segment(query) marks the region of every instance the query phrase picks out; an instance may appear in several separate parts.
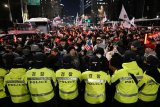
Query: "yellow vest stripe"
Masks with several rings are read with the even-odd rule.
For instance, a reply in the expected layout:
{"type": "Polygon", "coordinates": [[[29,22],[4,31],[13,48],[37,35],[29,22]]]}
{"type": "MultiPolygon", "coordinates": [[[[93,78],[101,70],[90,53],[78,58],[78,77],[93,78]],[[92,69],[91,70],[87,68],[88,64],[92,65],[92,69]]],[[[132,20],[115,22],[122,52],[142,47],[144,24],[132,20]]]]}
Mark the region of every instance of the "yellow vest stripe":
{"type": "MultiPolygon", "coordinates": [[[[130,80],[134,79],[130,76],[126,77],[124,77],[120,78],[120,81],[126,80],[130,80]]],[[[142,76],[134,76],[138,79],[142,79],[144,77],[142,76]]]]}
{"type": "Polygon", "coordinates": [[[11,95],[11,97],[22,97],[30,94],[28,93],[24,93],[26,94],[16,95],[11,95]]]}
{"type": "Polygon", "coordinates": [[[106,82],[106,80],[102,80],[92,79],[83,79],[87,82],[92,82],[101,83],[106,82]]]}
{"type": "Polygon", "coordinates": [[[126,94],[119,92],[121,91],[116,90],[116,93],[122,96],[127,97],[132,97],[137,95],[139,93],[130,94],[126,94]]]}
{"type": "Polygon", "coordinates": [[[26,83],[24,81],[20,80],[7,80],[6,83],[26,83]]]}
{"type": "Polygon", "coordinates": [[[156,96],[158,94],[156,93],[152,94],[148,94],[141,92],[139,93],[146,96],[156,96]]]}
{"type": "Polygon", "coordinates": [[[36,97],[39,96],[45,96],[50,94],[54,91],[52,90],[46,93],[36,94],[32,94],[30,95],[36,97]]]}
{"type": "Polygon", "coordinates": [[[75,80],[75,81],[79,79],[75,77],[57,77],[57,80],[75,80]]]}
{"type": "Polygon", "coordinates": [[[68,92],[64,91],[59,89],[60,92],[66,94],[71,94],[77,91],[77,87],[75,90],[68,92]]]}
{"type": "Polygon", "coordinates": [[[142,76],[134,76],[138,79],[142,79],[144,77],[142,76]]]}
{"type": "Polygon", "coordinates": [[[31,78],[27,78],[27,80],[51,80],[53,78],[49,77],[29,77],[31,78]]]}
{"type": "Polygon", "coordinates": [[[103,96],[106,94],[104,93],[96,95],[98,94],[92,94],[86,93],[86,95],[92,97],[97,97],[95,98],[103,96]]]}

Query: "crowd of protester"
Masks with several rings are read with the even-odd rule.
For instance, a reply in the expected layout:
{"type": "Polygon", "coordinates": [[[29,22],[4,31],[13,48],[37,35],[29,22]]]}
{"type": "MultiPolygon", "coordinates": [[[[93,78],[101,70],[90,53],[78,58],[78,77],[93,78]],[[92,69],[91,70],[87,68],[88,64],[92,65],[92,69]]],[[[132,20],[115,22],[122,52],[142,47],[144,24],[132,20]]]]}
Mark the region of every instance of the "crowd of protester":
{"type": "MultiPolygon", "coordinates": [[[[41,58],[46,62],[42,65],[40,64],[37,66],[46,67],[56,72],[60,69],[64,68],[64,62],[65,64],[64,58],[67,56],[71,56],[66,60],[73,66],[71,67],[83,73],[89,70],[94,71],[103,71],[109,75],[110,75],[111,79],[108,85],[108,91],[106,97],[106,101],[109,106],[118,107],[120,101],[114,101],[115,87],[117,86],[116,81],[112,80],[115,79],[117,74],[115,72],[124,68],[123,64],[131,61],[135,61],[138,65],[139,74],[143,75],[145,74],[151,76],[159,85],[160,81],[160,63],[159,65],[160,57],[160,39],[150,38],[153,34],[160,32],[160,28],[154,28],[150,29],[144,28],[138,28],[124,29],[119,27],[116,29],[106,27],[102,28],[89,28],[85,29],[81,27],[72,27],[67,27],[57,28],[53,30],[50,34],[43,34],[39,35],[39,38],[27,38],[24,42],[17,38],[17,41],[11,40],[5,40],[1,42],[0,49],[0,67],[6,70],[8,74],[15,66],[15,59],[20,57],[23,58],[23,66],[26,70],[30,70],[36,66],[34,58],[36,54],[41,53],[45,54],[45,58],[41,58]],[[97,57],[101,64],[99,69],[95,68],[90,70],[90,62],[93,57],[97,57]],[[148,35],[148,40],[147,38],[148,43],[144,44],[146,34],[148,35]],[[141,69],[143,72],[142,74],[141,69]]],[[[160,92],[155,99],[151,104],[149,102],[145,103],[144,102],[143,98],[139,97],[139,101],[135,101],[135,103],[142,107],[145,105],[145,107],[149,107],[151,106],[156,107],[156,104],[160,104],[160,92]]],[[[78,102],[86,102],[82,100],[83,94],[83,86],[86,83],[79,83],[81,87],[79,90],[82,90],[79,94],[81,94],[78,102]]],[[[0,102],[4,104],[3,102],[9,102],[9,99],[3,99],[6,101],[2,101],[0,97],[0,102]]],[[[129,107],[137,107],[134,105],[130,105],[122,101],[121,103],[125,103],[129,107]]],[[[142,87],[142,81],[138,80],[141,83],[137,83],[137,86],[142,87]]],[[[59,100],[58,103],[54,105],[58,105],[64,101],[59,100]]],[[[95,107],[91,104],[86,106],[91,107],[95,107]]],[[[65,105],[61,105],[58,107],[65,107],[65,105]]],[[[6,96],[10,96],[9,92],[6,96]]],[[[121,73],[117,75],[122,75],[121,73]]],[[[125,107],[124,105],[121,106],[125,107]]]]}

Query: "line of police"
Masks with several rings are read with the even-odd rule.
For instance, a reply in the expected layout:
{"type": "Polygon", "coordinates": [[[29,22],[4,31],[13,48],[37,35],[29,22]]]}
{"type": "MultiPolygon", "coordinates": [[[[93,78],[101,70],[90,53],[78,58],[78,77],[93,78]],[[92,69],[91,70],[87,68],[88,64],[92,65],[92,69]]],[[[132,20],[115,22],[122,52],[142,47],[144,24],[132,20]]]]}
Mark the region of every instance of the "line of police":
{"type": "Polygon", "coordinates": [[[34,63],[33,68],[27,71],[23,66],[24,59],[22,57],[18,57],[14,59],[14,66],[9,72],[2,68],[0,68],[0,107],[28,107],[32,105],[34,107],[83,107],[81,106],[90,107],[123,107],[135,107],[138,105],[141,107],[145,106],[146,107],[158,107],[157,94],[158,96],[159,83],[152,77],[147,73],[143,73],[142,69],[138,66],[135,60],[135,54],[131,51],[126,51],[123,58],[124,61],[122,65],[123,69],[116,70],[112,76],[107,72],[100,70],[106,66],[101,66],[101,61],[96,55],[92,56],[89,60],[89,66],[87,71],[80,73],[82,72],[73,68],[71,56],[67,55],[63,57],[63,67],[55,72],[52,70],[44,66],[45,61],[46,57],[43,53],[37,52],[33,57],[34,63]],[[9,103],[11,97],[12,103],[9,103]]]}

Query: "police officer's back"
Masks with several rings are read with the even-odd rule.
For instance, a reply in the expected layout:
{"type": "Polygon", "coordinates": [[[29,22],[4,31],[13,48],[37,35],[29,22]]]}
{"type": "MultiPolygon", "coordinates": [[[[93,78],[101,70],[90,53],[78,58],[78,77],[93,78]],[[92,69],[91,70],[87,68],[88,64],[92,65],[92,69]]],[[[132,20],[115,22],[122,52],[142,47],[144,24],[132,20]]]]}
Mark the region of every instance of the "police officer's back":
{"type": "Polygon", "coordinates": [[[146,70],[141,81],[139,81],[138,86],[140,87],[139,90],[139,105],[137,106],[142,107],[157,107],[159,106],[158,103],[156,105],[156,98],[158,102],[158,100],[159,100],[157,96],[158,95],[159,97],[158,93],[158,89],[160,84],[160,75],[157,65],[158,67],[158,58],[155,56],[151,55],[147,57],[146,60],[147,69],[146,70]]]}
{"type": "Polygon", "coordinates": [[[135,107],[138,100],[138,89],[137,85],[138,81],[142,78],[143,73],[142,69],[138,66],[135,60],[136,60],[136,54],[132,51],[126,51],[124,55],[124,63],[122,65],[123,68],[116,71],[114,73],[111,80],[114,85],[115,85],[116,89],[114,97],[114,100],[113,107],[117,107],[121,106],[126,107],[135,107]]]}
{"type": "Polygon", "coordinates": [[[21,107],[21,106],[25,107],[29,106],[30,102],[30,95],[27,87],[27,83],[26,85],[24,80],[25,78],[26,70],[23,66],[24,60],[22,57],[18,57],[14,59],[13,67],[10,71],[10,73],[5,76],[5,80],[4,82],[7,87],[6,90],[7,88],[10,95],[12,101],[15,107],[21,107]]]}
{"type": "Polygon", "coordinates": [[[4,78],[5,76],[8,72],[4,67],[4,65],[1,57],[0,60],[0,107],[6,107],[7,105],[8,102],[9,104],[8,99],[8,98],[5,92],[4,82],[4,78]]]}
{"type": "Polygon", "coordinates": [[[60,98],[59,101],[59,107],[72,107],[79,106],[79,100],[78,102],[79,98],[80,97],[78,97],[80,93],[79,94],[79,90],[78,86],[81,79],[81,72],[75,69],[74,68],[72,62],[72,57],[69,55],[65,55],[63,58],[63,64],[62,68],[57,71],[56,72],[56,77],[58,82],[59,98],[60,98]]]}
{"type": "Polygon", "coordinates": [[[108,90],[106,86],[108,86],[109,83],[110,85],[110,75],[103,71],[101,69],[100,59],[96,56],[92,56],[94,57],[91,57],[89,62],[90,62],[89,66],[90,64],[89,70],[82,73],[82,79],[85,83],[84,100],[85,98],[85,106],[89,107],[100,106],[98,107],[103,107],[107,106],[106,99],[109,99],[106,97],[108,97],[106,93],[108,93],[108,90]]]}
{"type": "Polygon", "coordinates": [[[33,105],[37,107],[37,106],[40,107],[52,107],[50,106],[54,107],[55,106],[55,102],[54,98],[55,94],[54,88],[56,84],[56,80],[54,71],[53,71],[49,69],[44,66],[46,57],[43,53],[39,52],[34,55],[34,65],[32,69],[28,71],[27,70],[26,77],[26,78],[28,85],[32,100],[34,103],[33,105]]]}

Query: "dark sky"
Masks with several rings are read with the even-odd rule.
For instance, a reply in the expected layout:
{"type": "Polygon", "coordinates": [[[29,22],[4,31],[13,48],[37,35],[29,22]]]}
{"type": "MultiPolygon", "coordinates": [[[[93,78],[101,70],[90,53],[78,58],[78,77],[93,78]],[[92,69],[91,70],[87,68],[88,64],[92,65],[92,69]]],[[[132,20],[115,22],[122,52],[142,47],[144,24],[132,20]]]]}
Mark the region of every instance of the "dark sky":
{"type": "Polygon", "coordinates": [[[80,1],[81,0],[61,0],[61,3],[64,4],[64,9],[66,13],[67,11],[67,15],[71,15],[76,16],[77,12],[79,13],[79,9],[80,5],[79,7],[80,1]]]}

